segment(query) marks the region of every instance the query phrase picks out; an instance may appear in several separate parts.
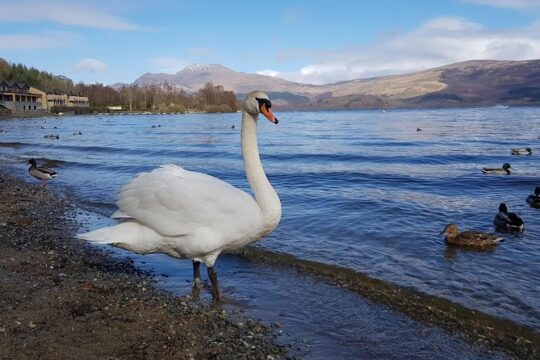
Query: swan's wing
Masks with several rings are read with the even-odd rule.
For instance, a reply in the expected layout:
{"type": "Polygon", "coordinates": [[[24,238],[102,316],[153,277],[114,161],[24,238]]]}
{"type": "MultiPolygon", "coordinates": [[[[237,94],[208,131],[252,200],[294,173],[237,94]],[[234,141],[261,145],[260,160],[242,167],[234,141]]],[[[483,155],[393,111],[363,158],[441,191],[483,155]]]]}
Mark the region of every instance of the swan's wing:
{"type": "Polygon", "coordinates": [[[153,171],[138,175],[121,190],[118,197],[117,205],[123,217],[130,217],[150,227],[165,236],[176,236],[187,235],[197,229],[227,227],[238,221],[248,222],[258,215],[259,209],[254,199],[248,194],[219,179],[205,174],[188,171],[174,165],[165,165],[153,171]]]}

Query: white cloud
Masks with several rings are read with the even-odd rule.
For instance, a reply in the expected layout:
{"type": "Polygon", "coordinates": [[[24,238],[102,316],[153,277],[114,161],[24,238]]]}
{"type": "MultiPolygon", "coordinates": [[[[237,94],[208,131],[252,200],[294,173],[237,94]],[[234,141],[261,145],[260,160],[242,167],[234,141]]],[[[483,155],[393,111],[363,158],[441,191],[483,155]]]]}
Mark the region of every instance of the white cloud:
{"type": "Polygon", "coordinates": [[[484,5],[488,5],[497,7],[517,9],[540,8],[540,1],[536,0],[462,0],[464,1],[484,5]]]}
{"type": "Polygon", "coordinates": [[[175,73],[192,63],[182,59],[174,57],[156,57],[158,58],[153,58],[148,61],[153,69],[152,72],[175,73]]]}
{"type": "Polygon", "coordinates": [[[73,70],[76,72],[88,72],[92,73],[103,72],[107,69],[107,65],[104,63],[100,61],[95,59],[87,58],[88,59],[83,59],[73,66],[73,70]]]}
{"type": "Polygon", "coordinates": [[[72,26],[79,26],[115,30],[134,30],[140,27],[115,16],[107,13],[101,9],[106,7],[83,2],[60,0],[62,1],[49,1],[45,2],[36,0],[16,0],[18,1],[3,2],[1,5],[0,18],[0,22],[27,22],[50,21],[72,26]]]}
{"type": "MultiPolygon", "coordinates": [[[[540,58],[540,22],[526,27],[508,30],[492,29],[460,18],[443,17],[430,20],[412,32],[388,35],[370,44],[336,49],[327,49],[312,52],[308,55],[316,60],[293,73],[282,73],[272,70],[278,76],[289,80],[317,84],[322,84],[345,80],[410,72],[473,59],[510,60],[520,60],[540,58]]],[[[306,50],[298,50],[299,53],[305,54],[306,50]]],[[[293,53],[288,49],[288,54],[293,53]]]]}
{"type": "Polygon", "coordinates": [[[281,74],[277,71],[269,69],[265,70],[263,70],[255,72],[258,73],[256,74],[263,75],[273,77],[279,77],[280,75],[281,74]]]}
{"type": "Polygon", "coordinates": [[[67,46],[71,44],[75,41],[76,37],[75,35],[69,33],[55,32],[49,32],[41,35],[23,34],[10,34],[0,35],[0,50],[30,49],[42,49],[46,48],[67,46]]]}

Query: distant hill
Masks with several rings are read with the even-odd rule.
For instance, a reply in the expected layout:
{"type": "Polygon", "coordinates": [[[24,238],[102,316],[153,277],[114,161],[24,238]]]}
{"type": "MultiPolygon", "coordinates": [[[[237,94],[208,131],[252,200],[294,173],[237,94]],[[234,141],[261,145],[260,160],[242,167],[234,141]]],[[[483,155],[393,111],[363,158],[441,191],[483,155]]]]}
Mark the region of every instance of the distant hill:
{"type": "Polygon", "coordinates": [[[283,108],[327,109],[340,108],[446,107],[505,104],[512,105],[540,105],[540,60],[511,61],[472,60],[408,74],[354,80],[325,85],[302,84],[274,77],[238,72],[217,64],[206,65],[202,64],[191,65],[174,74],[144,74],[134,82],[141,86],[166,84],[190,92],[196,92],[208,82],[222,86],[227,90],[232,90],[241,97],[252,90],[260,89],[270,93],[276,104],[283,108]]]}
{"type": "Polygon", "coordinates": [[[178,88],[182,88],[189,92],[195,92],[204,87],[206,83],[210,82],[216,85],[222,85],[228,90],[243,94],[260,88],[270,91],[274,91],[289,92],[295,94],[301,92],[306,85],[292,82],[285,80],[257,74],[249,74],[232,70],[224,66],[216,64],[194,64],[184,68],[175,74],[166,74],[160,73],[156,74],[148,73],[141,76],[134,83],[141,86],[150,85],[158,85],[166,83],[171,86],[178,88]]]}

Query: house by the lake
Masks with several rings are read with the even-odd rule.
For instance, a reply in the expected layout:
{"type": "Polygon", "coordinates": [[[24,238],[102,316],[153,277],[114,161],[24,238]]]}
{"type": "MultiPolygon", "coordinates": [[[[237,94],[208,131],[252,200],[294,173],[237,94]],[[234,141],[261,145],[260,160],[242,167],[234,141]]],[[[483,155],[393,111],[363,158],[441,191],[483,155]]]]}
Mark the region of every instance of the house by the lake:
{"type": "Polygon", "coordinates": [[[36,94],[30,93],[30,86],[24,83],[19,83],[11,81],[0,81],[0,112],[16,113],[31,112],[40,112],[44,111],[42,104],[43,95],[35,93],[36,94]]]}
{"type": "Polygon", "coordinates": [[[0,80],[0,113],[16,114],[27,113],[32,113],[48,111],[54,106],[72,108],[89,107],[89,102],[88,97],[69,95],[61,92],[47,93],[35,88],[29,86],[28,84],[11,81],[0,80]]]}

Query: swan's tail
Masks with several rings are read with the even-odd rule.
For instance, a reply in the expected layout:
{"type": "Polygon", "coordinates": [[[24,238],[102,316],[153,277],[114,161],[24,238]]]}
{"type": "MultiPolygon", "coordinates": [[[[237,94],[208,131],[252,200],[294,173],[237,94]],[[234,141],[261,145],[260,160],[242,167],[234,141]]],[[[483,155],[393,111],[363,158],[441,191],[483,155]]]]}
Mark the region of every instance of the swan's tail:
{"type": "Polygon", "coordinates": [[[150,228],[133,221],[128,221],[113,226],[101,228],[85,233],[76,235],[78,238],[98,244],[108,244],[129,250],[138,253],[150,253],[158,250],[162,236],[150,228]]]}

